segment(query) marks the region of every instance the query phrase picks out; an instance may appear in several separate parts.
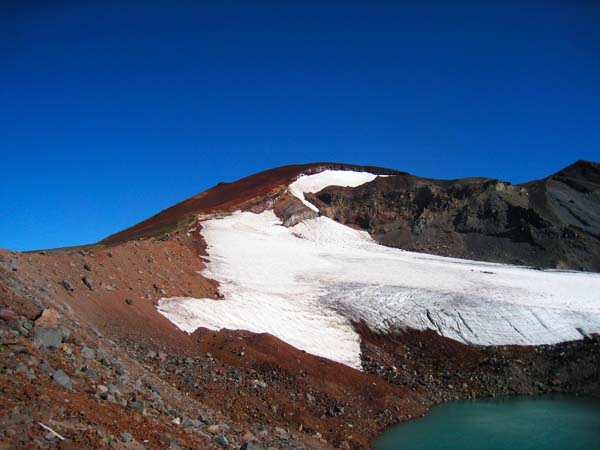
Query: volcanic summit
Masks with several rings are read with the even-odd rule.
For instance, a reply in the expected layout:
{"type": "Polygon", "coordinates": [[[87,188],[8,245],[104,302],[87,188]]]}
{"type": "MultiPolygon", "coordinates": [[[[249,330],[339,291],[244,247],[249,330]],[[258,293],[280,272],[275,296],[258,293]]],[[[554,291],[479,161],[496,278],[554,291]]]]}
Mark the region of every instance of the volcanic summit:
{"type": "Polygon", "coordinates": [[[433,404],[451,399],[552,392],[600,395],[600,354],[600,164],[581,160],[546,178],[517,185],[492,178],[433,180],[390,169],[334,163],[294,165],[268,170],[231,183],[222,183],[92,245],[24,253],[0,251],[0,336],[3,359],[0,375],[2,415],[0,434],[15,448],[33,440],[42,447],[85,448],[369,448],[373,438],[389,425],[422,415],[433,404]]]}

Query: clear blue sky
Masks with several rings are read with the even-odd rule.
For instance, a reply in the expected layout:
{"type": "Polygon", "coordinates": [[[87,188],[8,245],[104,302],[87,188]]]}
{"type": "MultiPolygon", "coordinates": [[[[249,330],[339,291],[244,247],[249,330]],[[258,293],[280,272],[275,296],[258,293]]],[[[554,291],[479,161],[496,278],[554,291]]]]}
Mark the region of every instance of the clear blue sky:
{"type": "Polygon", "coordinates": [[[229,181],[277,165],[326,160],[386,166],[424,176],[446,178],[481,175],[518,182],[543,177],[578,159],[600,160],[600,2],[596,1],[413,1],[317,1],[142,1],[98,2],[3,0],[0,9],[0,247],[22,250],[91,243],[133,224],[220,181],[229,181]]]}

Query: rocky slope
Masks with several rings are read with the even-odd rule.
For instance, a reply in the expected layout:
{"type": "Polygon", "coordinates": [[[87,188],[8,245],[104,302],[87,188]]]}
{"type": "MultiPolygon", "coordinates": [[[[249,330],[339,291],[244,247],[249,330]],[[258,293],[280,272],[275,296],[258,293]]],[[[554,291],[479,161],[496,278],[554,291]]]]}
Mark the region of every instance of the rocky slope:
{"type": "Polygon", "coordinates": [[[155,300],[166,292],[216,296],[214,284],[195,273],[202,265],[194,247],[199,241],[185,233],[176,233],[168,240],[149,240],[129,242],[108,247],[94,246],[83,249],[24,254],[2,251],[0,261],[0,349],[3,358],[0,367],[0,448],[239,448],[244,445],[250,448],[367,448],[369,439],[390,423],[424,413],[427,403],[420,396],[366,373],[302,352],[271,336],[238,331],[197,330],[192,336],[180,331],[155,310],[155,300]],[[64,442],[41,426],[40,422],[64,437],[64,442]],[[384,413],[388,420],[377,419],[384,413]]]}
{"type": "MultiPolygon", "coordinates": [[[[452,182],[421,180],[404,173],[390,170],[325,163],[281,168],[257,174],[234,183],[223,183],[95,245],[26,253],[0,251],[0,448],[133,448],[356,449],[369,448],[372,441],[386,426],[424,414],[432,404],[454,398],[551,392],[599,395],[600,343],[594,335],[569,343],[539,346],[469,346],[429,331],[382,332],[354,322],[360,341],[362,371],[306,353],[266,333],[201,328],[190,334],[182,331],[157,311],[159,299],[174,297],[202,298],[225,304],[229,290],[202,272],[210,261],[202,224],[238,210],[260,213],[272,209],[285,226],[292,227],[324,214],[370,231],[380,241],[395,245],[393,227],[420,217],[433,240],[425,241],[423,233],[414,233],[415,248],[445,254],[428,246],[442,235],[428,219],[442,213],[437,200],[424,200],[426,205],[417,215],[422,199],[418,186],[437,192],[438,199],[450,199],[455,212],[468,207],[465,222],[479,232],[454,231],[458,245],[445,250],[456,256],[469,256],[478,249],[466,235],[479,234],[481,239],[507,243],[505,254],[483,249],[479,259],[518,260],[528,255],[524,248],[536,248],[536,265],[552,260],[561,248],[565,252],[560,261],[570,267],[594,268],[597,261],[581,248],[597,246],[598,164],[578,163],[549,178],[514,188],[487,180],[458,181],[466,190],[462,199],[450,188],[452,182]],[[288,188],[299,176],[329,169],[367,171],[383,175],[354,188],[311,188],[303,195],[321,211],[311,209],[288,188]],[[517,216],[534,241],[522,241],[509,217],[517,206],[517,216]],[[552,233],[560,229],[575,233],[550,245],[552,233]],[[366,199],[360,200],[359,191],[379,205],[364,217],[366,199]],[[498,202],[499,214],[487,216],[487,202],[498,202]],[[539,228],[535,214],[551,224],[539,228]],[[527,204],[518,198],[522,188],[527,191],[527,204]],[[389,217],[378,210],[388,204],[389,217]],[[497,229],[508,231],[509,235],[497,236],[497,229]],[[406,212],[399,206],[403,194],[406,212]]],[[[438,223],[448,227],[448,217],[440,215],[438,223]]]]}
{"type": "Polygon", "coordinates": [[[431,180],[404,174],[381,178],[353,189],[332,186],[309,196],[324,214],[342,223],[356,225],[368,231],[376,240],[384,245],[438,255],[547,268],[600,271],[600,163],[580,161],[547,178],[518,185],[494,179],[478,178],[455,180],[431,180]]]}

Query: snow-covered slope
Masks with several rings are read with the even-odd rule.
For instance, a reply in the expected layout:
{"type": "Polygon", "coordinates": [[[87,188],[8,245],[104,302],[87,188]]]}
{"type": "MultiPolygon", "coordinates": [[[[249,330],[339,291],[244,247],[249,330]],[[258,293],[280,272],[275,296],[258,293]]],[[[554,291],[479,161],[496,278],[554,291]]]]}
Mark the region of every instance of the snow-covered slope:
{"type": "MultiPolygon", "coordinates": [[[[408,252],[378,245],[364,232],[355,230],[323,217],[307,220],[291,228],[285,228],[271,210],[259,214],[237,212],[227,217],[203,222],[203,235],[208,245],[209,265],[203,274],[218,281],[225,299],[165,298],[160,300],[158,310],[182,329],[190,332],[199,327],[241,329],[257,332],[268,332],[295,346],[308,352],[360,368],[360,339],[350,322],[363,320],[373,329],[388,332],[408,327],[435,330],[442,335],[472,344],[542,344],[580,338],[583,333],[600,331],[600,274],[541,271],[518,267],[462,260],[408,252]]],[[[325,187],[315,179],[303,181],[301,177],[296,183],[298,195],[325,187]]]]}
{"type": "Polygon", "coordinates": [[[310,175],[302,175],[289,186],[290,193],[302,201],[304,205],[316,212],[319,211],[317,207],[305,199],[304,193],[316,193],[329,186],[356,187],[368,182],[372,181],[379,176],[386,176],[384,175],[377,175],[367,172],[346,171],[334,170],[325,170],[318,173],[310,175]]]}

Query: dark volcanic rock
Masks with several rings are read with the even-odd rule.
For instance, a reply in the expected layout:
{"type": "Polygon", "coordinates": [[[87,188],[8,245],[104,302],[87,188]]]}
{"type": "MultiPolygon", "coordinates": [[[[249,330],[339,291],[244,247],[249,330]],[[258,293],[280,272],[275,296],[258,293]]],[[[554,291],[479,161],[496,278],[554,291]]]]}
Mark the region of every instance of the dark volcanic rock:
{"type": "Polygon", "coordinates": [[[273,209],[276,215],[281,219],[284,226],[288,227],[293,226],[304,220],[318,217],[318,213],[308,208],[297,198],[289,194],[285,194],[273,205],[273,209]]]}
{"type": "Polygon", "coordinates": [[[389,246],[447,256],[550,268],[600,271],[600,164],[580,161],[547,178],[519,185],[486,178],[475,178],[456,180],[437,180],[421,178],[406,174],[378,178],[374,181],[355,188],[329,187],[315,194],[306,194],[307,199],[316,204],[325,215],[342,223],[356,225],[367,230],[380,243],[389,246]]]}
{"type": "Polygon", "coordinates": [[[229,442],[227,438],[223,435],[220,435],[215,438],[215,442],[221,446],[221,447],[225,448],[229,447],[229,442]]]}
{"type": "Polygon", "coordinates": [[[68,389],[72,389],[72,382],[70,378],[65,372],[61,370],[58,370],[53,374],[52,378],[54,382],[68,389]]]}
{"type": "Polygon", "coordinates": [[[83,284],[90,290],[94,290],[95,286],[93,282],[89,277],[85,276],[81,278],[83,284]]]}
{"type": "Polygon", "coordinates": [[[66,280],[63,280],[58,283],[67,291],[72,292],[74,291],[74,289],[70,283],[66,280]]]}
{"type": "Polygon", "coordinates": [[[47,348],[54,348],[58,347],[61,343],[63,339],[63,334],[60,328],[42,328],[36,327],[34,330],[34,341],[42,347],[47,348]]]}
{"type": "Polygon", "coordinates": [[[361,325],[357,325],[362,338],[361,347],[363,367],[366,372],[378,375],[392,383],[420,392],[435,403],[462,398],[469,398],[552,393],[582,394],[596,397],[600,396],[600,336],[596,335],[577,341],[565,342],[553,345],[527,346],[471,346],[440,336],[431,330],[425,331],[408,330],[404,333],[381,335],[372,332],[361,325]]]}

